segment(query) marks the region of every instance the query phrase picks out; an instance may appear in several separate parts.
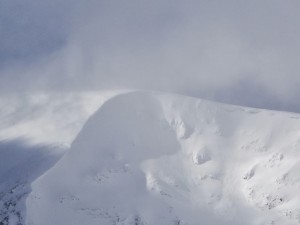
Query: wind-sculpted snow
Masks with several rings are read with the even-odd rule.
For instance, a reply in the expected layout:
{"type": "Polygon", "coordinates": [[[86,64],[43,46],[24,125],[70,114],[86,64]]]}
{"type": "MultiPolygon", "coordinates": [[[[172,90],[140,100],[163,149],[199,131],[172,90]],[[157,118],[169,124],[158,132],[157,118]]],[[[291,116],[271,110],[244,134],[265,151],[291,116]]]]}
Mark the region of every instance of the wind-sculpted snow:
{"type": "Polygon", "coordinates": [[[88,120],[73,143],[71,148],[57,164],[32,184],[32,192],[27,199],[27,225],[80,225],[84,224],[101,225],[211,225],[295,225],[300,223],[300,176],[298,172],[300,163],[300,122],[298,115],[287,113],[245,108],[220,104],[187,97],[145,92],[135,92],[120,95],[109,100],[88,120]]]}
{"type": "Polygon", "coordinates": [[[32,182],[56,163],[63,155],[90,115],[97,110],[104,101],[116,94],[115,91],[105,91],[100,92],[70,93],[45,93],[5,95],[0,97],[0,225],[25,224],[24,217],[26,213],[25,206],[25,200],[30,192],[32,182]]]}

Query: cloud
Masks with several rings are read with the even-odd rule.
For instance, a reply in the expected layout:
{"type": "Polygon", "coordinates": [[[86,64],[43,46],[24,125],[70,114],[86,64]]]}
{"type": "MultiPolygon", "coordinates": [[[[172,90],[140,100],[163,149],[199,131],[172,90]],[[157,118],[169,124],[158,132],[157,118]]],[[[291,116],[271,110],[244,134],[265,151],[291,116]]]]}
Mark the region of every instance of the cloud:
{"type": "MultiPolygon", "coordinates": [[[[298,60],[300,55],[299,27],[300,15],[297,11],[300,5],[299,1],[260,1],[256,0],[247,2],[234,0],[224,1],[170,1],[166,0],[156,1],[140,0],[120,1],[92,0],[83,2],[66,0],[46,1],[38,7],[34,5],[41,1],[26,0],[29,8],[28,21],[40,20],[39,24],[29,23],[34,32],[25,40],[36,43],[26,51],[26,44],[12,48],[5,44],[0,45],[0,51],[4,46],[10,49],[0,55],[6,62],[0,73],[0,90],[83,90],[117,88],[149,89],[187,94],[233,103],[266,108],[300,111],[295,101],[296,97],[299,93],[298,86],[300,81],[298,60]],[[19,51],[29,52],[12,61],[10,55],[19,54],[19,51]],[[34,58],[29,63],[27,58],[34,58]]],[[[14,36],[13,43],[21,38],[20,32],[14,35],[6,30],[10,23],[2,22],[4,26],[4,36],[8,38],[14,36]]],[[[13,20],[11,14],[7,13],[8,21],[13,20]]]]}

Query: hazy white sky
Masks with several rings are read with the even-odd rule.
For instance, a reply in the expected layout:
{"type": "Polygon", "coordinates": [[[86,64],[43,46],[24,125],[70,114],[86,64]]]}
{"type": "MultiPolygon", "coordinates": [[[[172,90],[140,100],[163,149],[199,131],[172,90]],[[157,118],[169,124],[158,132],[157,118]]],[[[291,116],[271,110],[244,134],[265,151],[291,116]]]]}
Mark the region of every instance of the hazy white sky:
{"type": "Polygon", "coordinates": [[[2,92],[53,90],[88,90],[114,88],[150,89],[187,94],[232,103],[258,107],[296,111],[300,112],[299,94],[300,48],[300,2],[296,0],[254,0],[250,1],[234,0],[196,0],[181,1],[177,0],[130,0],[126,1],[108,0],[0,0],[0,88],[2,92]]]}

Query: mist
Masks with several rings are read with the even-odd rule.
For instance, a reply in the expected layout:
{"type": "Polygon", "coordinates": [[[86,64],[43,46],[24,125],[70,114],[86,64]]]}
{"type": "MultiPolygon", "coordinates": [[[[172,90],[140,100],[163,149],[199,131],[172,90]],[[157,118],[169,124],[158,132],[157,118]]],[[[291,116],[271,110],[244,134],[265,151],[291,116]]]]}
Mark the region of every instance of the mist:
{"type": "Polygon", "coordinates": [[[92,0],[83,2],[75,0],[43,0],[3,0],[0,5],[0,93],[12,93],[58,91],[81,91],[115,89],[144,89],[179,93],[228,103],[254,107],[300,112],[297,97],[300,93],[298,86],[300,82],[298,59],[300,55],[300,32],[298,28],[300,24],[299,1],[292,0],[288,1],[269,0],[239,1],[235,0],[223,1],[177,1],[154,1],[140,0],[120,1],[92,0]]]}

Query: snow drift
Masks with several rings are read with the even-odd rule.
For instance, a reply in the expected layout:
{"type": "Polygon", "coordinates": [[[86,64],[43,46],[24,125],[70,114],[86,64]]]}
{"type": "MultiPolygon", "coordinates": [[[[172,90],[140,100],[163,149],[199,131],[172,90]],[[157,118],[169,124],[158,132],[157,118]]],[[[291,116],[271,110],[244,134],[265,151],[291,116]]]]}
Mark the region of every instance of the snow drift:
{"type": "Polygon", "coordinates": [[[27,199],[27,224],[32,225],[64,225],[68,224],[79,225],[85,224],[94,225],[155,225],[159,224],[170,225],[237,225],[244,224],[263,225],[272,224],[291,225],[300,223],[300,152],[300,117],[296,114],[246,108],[221,104],[182,96],[145,92],[134,92],[120,95],[109,100],[88,120],[73,143],[71,148],[57,164],[32,184],[32,192],[27,199]]]}

